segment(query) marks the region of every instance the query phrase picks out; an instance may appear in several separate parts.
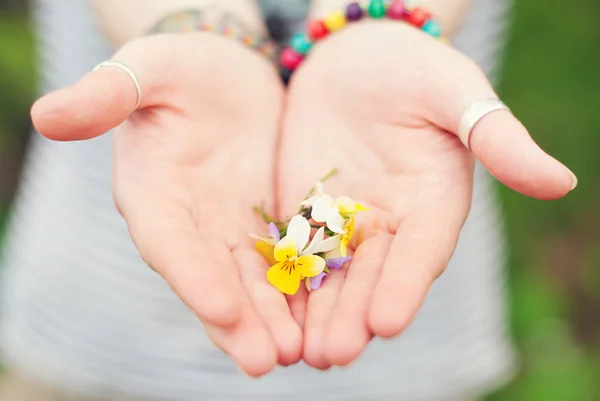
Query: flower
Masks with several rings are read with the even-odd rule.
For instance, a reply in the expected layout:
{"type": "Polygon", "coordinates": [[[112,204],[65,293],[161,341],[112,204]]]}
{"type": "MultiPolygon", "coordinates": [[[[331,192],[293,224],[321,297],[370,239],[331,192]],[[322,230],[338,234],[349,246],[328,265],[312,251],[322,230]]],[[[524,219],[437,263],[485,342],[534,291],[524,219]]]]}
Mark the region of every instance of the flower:
{"type": "Polygon", "coordinates": [[[347,249],[348,245],[354,234],[355,228],[355,216],[353,215],[340,227],[330,228],[336,235],[325,240],[323,242],[322,246],[325,248],[335,249],[337,247],[339,250],[339,256],[343,257],[347,257],[347,249]]]}
{"type": "Polygon", "coordinates": [[[352,260],[352,256],[342,256],[344,257],[326,258],[326,264],[327,268],[334,270],[340,269],[344,266],[343,265],[351,261],[352,260]]]}
{"type": "Polygon", "coordinates": [[[317,194],[311,197],[301,203],[302,206],[307,206],[312,208],[311,212],[311,216],[314,221],[320,223],[326,223],[327,227],[332,231],[338,233],[343,231],[343,226],[346,220],[362,210],[369,210],[365,207],[346,196],[335,199],[324,192],[324,188],[322,182],[317,182],[314,192],[317,194]]]}
{"type": "Polygon", "coordinates": [[[305,284],[308,291],[316,290],[320,288],[322,284],[322,280],[329,275],[329,269],[334,270],[341,269],[344,265],[352,260],[352,256],[348,256],[344,257],[340,257],[330,258],[325,259],[326,263],[326,269],[321,273],[317,276],[305,279],[305,284]]]}
{"type": "Polygon", "coordinates": [[[308,278],[305,279],[305,284],[308,291],[316,290],[320,288],[322,281],[328,274],[325,272],[321,272],[320,274],[314,277],[308,278]]]}
{"type": "Polygon", "coordinates": [[[310,224],[307,219],[300,215],[296,215],[290,221],[287,230],[287,235],[275,244],[273,255],[276,263],[271,266],[267,272],[267,280],[284,294],[293,295],[298,291],[300,283],[303,279],[317,276],[324,271],[326,264],[325,260],[319,256],[313,254],[325,251],[322,245],[324,234],[324,229],[322,226],[316,233],[307,248],[306,245],[309,240],[311,229],[310,224]]]}
{"type": "Polygon", "coordinates": [[[275,244],[280,241],[280,234],[278,229],[276,225],[272,222],[268,224],[269,237],[263,237],[250,234],[250,236],[258,240],[255,245],[255,249],[262,255],[265,257],[270,264],[275,264],[274,251],[275,244]]]}

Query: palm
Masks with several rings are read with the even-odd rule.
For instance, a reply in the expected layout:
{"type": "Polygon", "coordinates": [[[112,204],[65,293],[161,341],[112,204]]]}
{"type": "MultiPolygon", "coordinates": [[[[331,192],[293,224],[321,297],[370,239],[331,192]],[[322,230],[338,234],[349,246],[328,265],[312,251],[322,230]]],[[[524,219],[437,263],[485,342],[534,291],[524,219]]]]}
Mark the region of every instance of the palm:
{"type": "Polygon", "coordinates": [[[293,309],[302,320],[306,314],[305,360],[324,369],[332,363],[345,364],[354,359],[370,339],[374,330],[385,336],[394,335],[406,325],[418,308],[431,282],[442,272],[453,250],[469,208],[472,182],[473,158],[456,137],[430,122],[421,92],[428,90],[428,73],[435,70],[429,53],[446,51],[445,46],[406,26],[366,24],[347,29],[319,45],[294,78],[290,91],[281,147],[281,163],[278,167],[279,199],[286,212],[293,212],[293,206],[312,182],[333,168],[339,168],[339,174],[328,183],[327,190],[334,196],[348,195],[373,207],[359,222],[354,244],[355,256],[350,271],[329,278],[320,290],[296,297],[293,309]],[[401,293],[402,297],[370,314],[369,307],[377,288],[383,297],[390,297],[386,292],[401,293]],[[395,48],[402,49],[398,54],[386,50],[395,48]]]}
{"type": "MultiPolygon", "coordinates": [[[[274,152],[283,95],[283,90],[274,68],[251,51],[236,43],[213,35],[165,35],[143,39],[126,45],[114,58],[128,64],[138,73],[144,96],[142,105],[115,132],[114,194],[118,208],[127,221],[133,239],[144,260],[165,278],[182,299],[200,318],[213,341],[231,355],[244,370],[253,375],[260,375],[271,369],[277,360],[283,364],[295,363],[299,359],[301,331],[292,318],[284,297],[265,280],[265,261],[255,252],[248,233],[265,231],[252,211],[254,206],[273,199],[274,152]],[[139,54],[159,55],[153,59],[139,60],[139,54]]],[[[119,86],[113,97],[123,104],[133,95],[128,77],[117,69],[105,68],[88,76],[78,85],[119,86]],[[101,85],[91,80],[105,80],[101,85]]],[[[100,114],[103,107],[120,107],[103,101],[101,92],[92,107],[100,114]]],[[[108,116],[122,114],[122,110],[114,110],[102,114],[108,116]]],[[[75,86],[70,91],[85,91],[75,86]]]]}

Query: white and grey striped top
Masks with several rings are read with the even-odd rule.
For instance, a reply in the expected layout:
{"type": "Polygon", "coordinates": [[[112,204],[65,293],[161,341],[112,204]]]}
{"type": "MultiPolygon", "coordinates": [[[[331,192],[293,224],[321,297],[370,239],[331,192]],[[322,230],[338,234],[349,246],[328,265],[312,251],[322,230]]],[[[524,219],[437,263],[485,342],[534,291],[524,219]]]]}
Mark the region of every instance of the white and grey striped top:
{"type": "MultiPolygon", "coordinates": [[[[31,144],[19,194],[15,202],[3,263],[1,346],[5,365],[37,379],[98,396],[117,397],[125,394],[137,399],[180,401],[217,400],[305,400],[443,400],[478,394],[506,380],[513,370],[514,355],[507,333],[504,298],[504,253],[501,226],[489,177],[478,166],[472,211],[447,272],[435,284],[414,323],[399,339],[388,342],[374,340],[362,357],[349,368],[324,373],[302,365],[277,369],[265,378],[253,381],[238,372],[230,359],[213,346],[194,317],[156,274],[144,265],[130,239],[124,222],[115,209],[111,195],[112,139],[110,135],[79,143],[53,143],[35,134],[31,144]]],[[[37,0],[35,15],[40,48],[43,91],[51,91],[72,83],[113,52],[100,33],[86,0],[37,0]]],[[[456,45],[493,75],[506,9],[504,0],[478,0],[456,45]]],[[[295,0],[275,0],[265,6],[279,8],[295,5],[295,0]]],[[[296,10],[307,1],[299,0],[296,10]]]]}

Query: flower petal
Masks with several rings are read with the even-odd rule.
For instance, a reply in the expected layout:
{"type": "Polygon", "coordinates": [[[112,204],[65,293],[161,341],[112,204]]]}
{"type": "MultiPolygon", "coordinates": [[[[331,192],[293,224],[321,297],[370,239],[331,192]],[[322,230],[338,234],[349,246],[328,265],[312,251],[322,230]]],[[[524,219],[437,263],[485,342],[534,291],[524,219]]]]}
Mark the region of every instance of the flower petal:
{"type": "Polygon", "coordinates": [[[311,284],[307,285],[307,289],[309,289],[309,291],[314,290],[316,290],[320,288],[322,281],[327,275],[324,271],[318,275],[314,277],[307,279],[307,281],[311,284]]]}
{"type": "Polygon", "coordinates": [[[359,203],[356,203],[356,212],[362,211],[366,211],[370,210],[370,208],[363,205],[359,203]]]}
{"type": "Polygon", "coordinates": [[[339,248],[340,244],[341,236],[339,235],[335,235],[337,236],[330,237],[322,241],[319,246],[315,253],[324,252],[328,252],[334,249],[339,248]]]}
{"type": "Polygon", "coordinates": [[[297,248],[297,253],[301,252],[307,244],[310,236],[311,229],[310,224],[306,218],[300,215],[295,215],[290,221],[288,225],[286,237],[292,238],[297,248]]]}
{"type": "Polygon", "coordinates": [[[344,256],[346,257],[332,258],[326,259],[326,266],[330,269],[339,269],[343,267],[343,265],[351,261],[352,260],[352,256],[344,256]]]}
{"type": "Polygon", "coordinates": [[[261,240],[261,241],[256,242],[255,247],[256,250],[272,265],[276,263],[278,263],[277,262],[274,256],[274,245],[261,240]]]}
{"type": "Polygon", "coordinates": [[[346,222],[344,226],[344,236],[348,237],[348,242],[351,240],[354,234],[355,228],[355,220],[354,216],[351,216],[346,222]]]}
{"type": "Polygon", "coordinates": [[[357,208],[356,203],[350,197],[344,196],[345,197],[340,197],[335,200],[335,204],[341,215],[349,216],[355,213],[357,208]]]}
{"type": "MultiPolygon", "coordinates": [[[[340,253],[340,242],[338,241],[337,247],[332,250],[331,251],[326,253],[325,258],[325,259],[329,259],[342,257],[340,253]]],[[[341,240],[341,238],[342,237],[338,236],[338,240],[341,240]]]]}
{"type": "Polygon", "coordinates": [[[275,245],[274,250],[274,257],[276,261],[280,262],[284,262],[296,257],[298,253],[296,244],[292,238],[288,236],[286,236],[275,245]]]}
{"type": "Polygon", "coordinates": [[[337,212],[337,208],[335,207],[333,199],[329,196],[319,196],[313,203],[312,207],[311,216],[316,222],[322,223],[326,221],[329,215],[333,213],[334,211],[337,212]]]}
{"type": "Polygon", "coordinates": [[[274,239],[275,243],[279,242],[281,238],[280,239],[280,234],[279,230],[276,225],[272,222],[270,222],[268,226],[268,230],[270,237],[274,239]]]}
{"type": "Polygon", "coordinates": [[[354,234],[355,226],[355,221],[354,216],[351,216],[344,226],[345,232],[342,234],[340,242],[340,252],[341,256],[347,256],[347,247],[352,238],[354,234]]]}
{"type": "Polygon", "coordinates": [[[332,213],[327,217],[326,222],[328,228],[332,231],[336,233],[342,233],[345,231],[344,228],[344,219],[337,211],[337,209],[334,210],[336,211],[332,213]]]}
{"type": "Polygon", "coordinates": [[[267,278],[269,282],[284,294],[293,295],[298,291],[301,279],[300,275],[294,267],[293,262],[284,262],[273,265],[267,272],[267,278]]]}
{"type": "Polygon", "coordinates": [[[307,206],[309,207],[313,205],[315,201],[319,198],[318,194],[317,196],[313,196],[308,198],[301,202],[301,206],[307,206]]]}
{"type": "Polygon", "coordinates": [[[325,196],[324,187],[323,183],[321,181],[317,181],[314,188],[315,189],[314,191],[317,195],[321,196],[325,196]]]}
{"type": "Polygon", "coordinates": [[[312,277],[316,276],[321,273],[324,269],[326,264],[324,259],[318,256],[312,255],[305,255],[299,257],[295,262],[296,270],[301,276],[306,277],[312,277]]]}
{"type": "Polygon", "coordinates": [[[312,240],[306,249],[299,254],[302,255],[311,255],[318,252],[321,252],[320,248],[322,241],[323,243],[324,235],[324,227],[322,227],[317,230],[312,240]]]}
{"type": "Polygon", "coordinates": [[[256,240],[265,242],[274,246],[277,241],[276,241],[271,237],[265,237],[253,234],[249,234],[250,237],[256,240]]]}

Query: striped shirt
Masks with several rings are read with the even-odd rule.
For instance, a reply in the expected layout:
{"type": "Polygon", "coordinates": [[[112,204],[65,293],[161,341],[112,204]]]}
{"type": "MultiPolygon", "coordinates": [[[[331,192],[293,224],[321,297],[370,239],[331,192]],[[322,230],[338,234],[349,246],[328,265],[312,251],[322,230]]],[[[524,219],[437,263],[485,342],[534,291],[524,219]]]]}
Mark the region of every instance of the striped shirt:
{"type": "MultiPolygon", "coordinates": [[[[97,396],[176,401],[220,400],[261,401],[314,399],[319,400],[445,400],[482,393],[505,381],[512,373],[514,361],[513,348],[507,334],[503,267],[504,253],[501,225],[490,177],[477,165],[472,209],[447,271],[434,284],[416,320],[400,338],[386,342],[375,340],[353,366],[325,373],[302,365],[278,369],[260,380],[252,380],[240,374],[230,359],[212,345],[194,314],[187,309],[163,281],[144,264],[131,241],[125,223],[116,210],[111,194],[112,138],[110,134],[92,140],[73,143],[53,143],[36,134],[31,143],[20,189],[13,210],[3,261],[0,344],[5,365],[39,380],[97,396]]],[[[100,61],[109,58],[112,51],[100,32],[86,0],[37,0],[35,13],[42,71],[42,88],[45,93],[73,83],[100,61]]],[[[479,63],[490,76],[494,75],[507,6],[503,0],[477,0],[464,29],[454,44],[479,63]]],[[[305,12],[306,0],[264,1],[265,10],[305,12]]]]}

